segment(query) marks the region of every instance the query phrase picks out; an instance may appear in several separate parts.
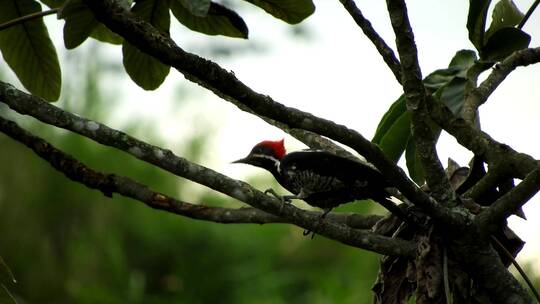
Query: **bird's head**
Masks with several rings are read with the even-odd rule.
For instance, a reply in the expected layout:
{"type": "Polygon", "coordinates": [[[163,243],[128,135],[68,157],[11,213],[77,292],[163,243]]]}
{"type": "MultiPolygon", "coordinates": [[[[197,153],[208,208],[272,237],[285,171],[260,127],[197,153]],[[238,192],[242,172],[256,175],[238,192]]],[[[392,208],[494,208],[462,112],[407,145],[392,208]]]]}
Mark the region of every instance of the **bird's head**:
{"type": "Polygon", "coordinates": [[[284,145],[284,139],[276,141],[269,141],[269,140],[261,142],[254,146],[248,156],[244,158],[235,161],[232,163],[242,163],[249,164],[255,166],[264,168],[270,170],[277,168],[281,159],[285,156],[286,153],[284,145]]]}

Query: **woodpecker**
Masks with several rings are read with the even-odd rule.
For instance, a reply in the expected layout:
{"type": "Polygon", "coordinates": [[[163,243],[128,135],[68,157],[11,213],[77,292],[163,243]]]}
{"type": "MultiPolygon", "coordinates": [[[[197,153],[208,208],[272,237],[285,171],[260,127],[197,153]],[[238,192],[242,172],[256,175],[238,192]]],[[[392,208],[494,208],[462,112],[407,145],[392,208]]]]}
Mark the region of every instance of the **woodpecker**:
{"type": "MultiPolygon", "coordinates": [[[[248,164],[265,169],[271,173],[282,186],[294,195],[282,197],[288,201],[292,199],[301,199],[312,206],[318,207],[324,210],[323,216],[336,206],[356,200],[369,199],[377,201],[385,206],[390,196],[385,189],[389,184],[381,173],[368,165],[321,150],[304,150],[292,152],[287,154],[284,145],[284,140],[272,141],[267,140],[255,145],[247,157],[232,162],[248,164]]],[[[274,192],[270,188],[268,192],[274,192]]]]}

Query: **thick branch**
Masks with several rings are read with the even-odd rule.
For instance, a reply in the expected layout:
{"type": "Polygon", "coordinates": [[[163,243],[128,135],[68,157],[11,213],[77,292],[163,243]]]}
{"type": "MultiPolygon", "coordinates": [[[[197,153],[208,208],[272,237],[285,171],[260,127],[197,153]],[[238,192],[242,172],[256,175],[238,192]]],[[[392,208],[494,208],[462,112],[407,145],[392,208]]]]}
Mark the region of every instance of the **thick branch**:
{"type": "MultiPolygon", "coordinates": [[[[99,190],[109,197],[114,193],[142,202],[152,208],[161,210],[195,219],[221,223],[255,223],[259,224],[274,223],[289,223],[284,219],[254,208],[241,208],[237,209],[214,207],[184,202],[155,191],[140,183],[126,177],[96,171],[69,155],[56,148],[46,141],[20,128],[16,123],[0,117],[0,131],[25,145],[67,177],[90,188],[99,190]]],[[[362,229],[370,229],[383,217],[375,215],[364,216],[352,213],[334,213],[326,215],[328,220],[345,224],[353,228],[362,229]]],[[[322,212],[310,212],[319,217],[322,212]]]]}
{"type": "Polygon", "coordinates": [[[396,57],[393,51],[379,35],[372,26],[369,20],[365,18],[359,8],[355,4],[354,0],[339,0],[348,12],[356,23],[361,29],[365,35],[369,38],[387,65],[393,73],[399,84],[402,82],[401,70],[401,66],[399,61],[396,57]]]}
{"type": "Polygon", "coordinates": [[[395,255],[414,256],[415,246],[412,242],[384,237],[368,231],[353,229],[345,225],[325,220],[324,225],[319,224],[320,216],[316,213],[306,212],[291,205],[282,206],[280,201],[253,188],[248,184],[228,177],[205,167],[188,161],[175,155],[169,150],[165,150],[141,141],[124,133],[95,122],[64,111],[36,97],[17,90],[10,85],[0,82],[0,102],[6,103],[13,109],[22,114],[30,115],[46,123],[72,131],[105,145],[117,148],[130,154],[142,160],[155,165],[174,174],[188,179],[242,201],[254,207],[275,215],[281,214],[283,218],[294,224],[327,237],[349,245],[387,255],[395,255]]]}
{"type": "Polygon", "coordinates": [[[93,189],[100,190],[105,196],[110,197],[115,193],[140,201],[152,208],[162,210],[192,218],[220,223],[269,223],[286,222],[285,220],[254,208],[244,208],[236,209],[212,207],[179,201],[164,194],[156,192],[146,186],[126,177],[96,171],[69,155],[63,152],[44,140],[19,127],[15,122],[0,117],[0,131],[25,145],[56,169],[72,180],[93,189]]]}
{"type": "Polygon", "coordinates": [[[411,126],[412,134],[422,165],[426,174],[427,183],[435,198],[442,202],[454,201],[455,195],[441,163],[437,155],[436,147],[437,139],[437,135],[428,123],[430,119],[426,103],[426,93],[425,88],[422,82],[422,77],[418,61],[417,50],[415,45],[413,32],[408,19],[407,10],[404,0],[386,0],[391,21],[396,37],[396,43],[401,63],[404,93],[406,98],[407,108],[412,114],[412,124],[411,126]]]}
{"type": "Polygon", "coordinates": [[[530,172],[539,166],[539,162],[529,155],[515,151],[508,145],[498,142],[485,133],[473,127],[463,119],[457,117],[445,106],[433,100],[428,103],[431,116],[432,119],[447,132],[456,138],[459,143],[471,151],[478,157],[484,159],[489,165],[494,167],[503,166],[509,167],[513,177],[523,179],[530,172]]]}
{"type": "Polygon", "coordinates": [[[470,198],[476,201],[490,191],[496,188],[498,184],[501,180],[506,174],[502,168],[498,167],[490,166],[489,171],[477,182],[462,195],[466,197],[470,198]]]}
{"type": "Polygon", "coordinates": [[[525,289],[507,269],[502,263],[500,257],[497,252],[493,249],[489,243],[490,238],[480,238],[474,232],[469,235],[463,235],[464,242],[455,239],[449,247],[452,251],[452,255],[459,261],[480,287],[488,292],[491,303],[495,303],[506,304],[510,303],[517,304],[529,304],[533,302],[525,289]]]}
{"type": "Polygon", "coordinates": [[[488,98],[494,91],[513,70],[520,66],[525,66],[540,62],[540,47],[536,48],[531,48],[518,51],[515,52],[494,67],[490,75],[475,89],[468,94],[464,105],[463,111],[464,119],[468,121],[474,121],[474,117],[476,112],[481,105],[486,102],[488,98]]]}
{"type": "Polygon", "coordinates": [[[479,231],[484,235],[492,234],[499,229],[504,220],[514,213],[536,194],[540,189],[540,167],[535,167],[537,168],[527,175],[524,180],[497,200],[492,205],[477,216],[475,220],[478,226],[479,231]]]}
{"type": "Polygon", "coordinates": [[[453,222],[458,221],[459,215],[453,215],[447,210],[439,206],[426,194],[410,181],[403,171],[384,155],[380,149],[362,136],[357,132],[346,127],[301,111],[287,107],[274,101],[268,96],[257,93],[238,80],[233,74],[223,69],[217,64],[193,54],[188,53],[178,47],[170,37],[164,36],[149,24],[135,17],[111,0],[85,0],[86,4],[93,10],[97,18],[113,31],[124,37],[127,41],[166,64],[173,66],[190,80],[212,91],[219,96],[233,103],[243,110],[247,108],[261,116],[283,123],[289,127],[306,130],[331,138],[352,148],[376,166],[410,201],[419,206],[435,217],[445,222],[453,222]]]}

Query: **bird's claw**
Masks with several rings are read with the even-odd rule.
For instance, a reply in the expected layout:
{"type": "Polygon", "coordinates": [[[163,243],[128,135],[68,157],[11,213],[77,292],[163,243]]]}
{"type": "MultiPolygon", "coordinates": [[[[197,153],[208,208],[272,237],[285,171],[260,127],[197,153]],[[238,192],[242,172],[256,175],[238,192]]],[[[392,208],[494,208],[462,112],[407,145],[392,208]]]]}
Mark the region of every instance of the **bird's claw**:
{"type": "Polygon", "coordinates": [[[281,205],[279,211],[280,215],[282,212],[283,208],[285,204],[291,204],[292,202],[291,197],[289,196],[280,196],[271,188],[268,189],[263,192],[268,195],[269,194],[278,199],[281,201],[281,205]]]}

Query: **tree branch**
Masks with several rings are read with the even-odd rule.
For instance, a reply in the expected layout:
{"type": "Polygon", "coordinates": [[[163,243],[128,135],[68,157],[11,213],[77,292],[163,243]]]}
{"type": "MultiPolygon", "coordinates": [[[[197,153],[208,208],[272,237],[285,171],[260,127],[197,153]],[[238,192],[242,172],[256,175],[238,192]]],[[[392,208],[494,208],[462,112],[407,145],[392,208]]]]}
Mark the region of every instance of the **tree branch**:
{"type": "Polygon", "coordinates": [[[259,116],[268,118],[286,125],[290,128],[307,130],[340,142],[352,148],[376,166],[404,196],[430,214],[444,222],[462,222],[461,215],[451,213],[437,204],[411,181],[407,177],[405,173],[383,154],[380,149],[362,136],[357,132],[346,127],[301,111],[283,105],[272,100],[269,96],[260,94],[252,90],[236,78],[233,73],[228,72],[215,63],[193,54],[188,53],[176,45],[171,38],[163,35],[149,24],[135,17],[111,0],[83,0],[93,10],[97,19],[132,44],[144,52],[153,56],[165,64],[171,65],[184,75],[188,79],[212,91],[217,95],[236,105],[242,110],[248,109],[259,116]]]}
{"type": "Polygon", "coordinates": [[[511,167],[512,176],[518,178],[523,179],[531,171],[540,166],[540,162],[529,155],[515,151],[509,146],[493,139],[488,134],[473,127],[463,119],[456,117],[447,107],[432,99],[428,104],[430,114],[432,119],[447,132],[453,136],[460,144],[471,151],[477,156],[485,160],[489,165],[494,167],[503,166],[511,167]]]}
{"type": "Polygon", "coordinates": [[[290,204],[282,205],[280,201],[253,188],[247,183],[233,179],[205,167],[188,161],[175,155],[169,150],[165,150],[141,141],[122,132],[110,128],[102,124],[78,116],[62,110],[36,97],[17,90],[11,85],[0,82],[0,100],[21,114],[30,115],[46,123],[75,132],[102,144],[120,149],[134,156],[139,159],[157,166],[174,174],[185,178],[237,199],[266,212],[283,217],[289,222],[345,244],[387,255],[415,256],[415,244],[408,241],[381,236],[369,231],[353,229],[345,225],[329,221],[320,224],[320,214],[312,212],[307,212],[290,204]]]}
{"type": "Polygon", "coordinates": [[[507,269],[502,263],[499,255],[492,247],[489,243],[491,238],[479,238],[476,233],[465,234],[461,240],[452,240],[452,246],[449,246],[452,254],[463,266],[475,281],[482,289],[486,290],[489,296],[490,303],[496,303],[505,304],[509,303],[522,304],[527,304],[532,303],[532,299],[525,289],[507,269]]]}
{"type": "Polygon", "coordinates": [[[540,47],[536,48],[532,48],[516,51],[494,67],[490,75],[475,89],[471,90],[467,97],[463,106],[463,113],[465,121],[474,121],[476,112],[480,106],[486,102],[488,98],[510,73],[520,66],[525,66],[540,62],[540,47]]]}
{"type": "Polygon", "coordinates": [[[478,230],[485,236],[495,233],[497,229],[499,229],[504,220],[514,213],[536,194],[540,189],[540,167],[536,167],[533,171],[528,174],[520,183],[497,200],[488,208],[482,212],[476,217],[475,222],[478,226],[478,230]]]}
{"type": "Polygon", "coordinates": [[[0,31],[1,31],[15,25],[21,24],[25,22],[43,17],[49,15],[57,13],[59,10],[58,8],[54,8],[46,11],[42,11],[23,16],[20,17],[6,22],[1,24],[0,25],[0,31]]]}
{"type": "Polygon", "coordinates": [[[393,73],[399,84],[401,84],[402,80],[401,71],[401,65],[399,61],[396,57],[393,51],[379,35],[372,26],[369,20],[365,18],[359,8],[355,4],[354,0],[339,0],[348,12],[356,23],[361,29],[365,35],[369,38],[387,65],[393,73]]]}
{"type": "Polygon", "coordinates": [[[72,180],[93,189],[100,190],[105,196],[112,197],[114,193],[140,201],[152,208],[161,210],[195,219],[210,221],[220,223],[269,223],[286,222],[282,219],[254,208],[244,208],[236,209],[212,207],[179,201],[164,194],[156,192],[146,186],[126,177],[96,171],[69,155],[58,149],[43,139],[33,135],[20,127],[14,122],[0,117],[0,131],[25,145],[56,169],[72,180]]]}
{"type": "Polygon", "coordinates": [[[417,50],[415,45],[413,32],[408,19],[407,10],[404,0],[386,0],[391,22],[396,36],[396,43],[401,63],[404,93],[406,98],[407,110],[412,113],[412,121],[411,125],[412,135],[423,167],[426,175],[426,180],[433,195],[436,199],[442,202],[450,202],[455,200],[456,196],[453,191],[444,169],[437,155],[436,147],[437,139],[437,135],[432,129],[428,123],[430,119],[426,103],[426,91],[422,81],[422,77],[418,61],[417,50]]]}
{"type": "Polygon", "coordinates": [[[540,3],[540,0],[535,0],[535,1],[528,10],[523,18],[520,22],[517,27],[518,29],[522,29],[525,24],[528,20],[534,11],[540,3]]]}
{"type": "MultiPolygon", "coordinates": [[[[199,204],[193,204],[178,200],[153,190],[144,185],[126,177],[96,171],[69,155],[55,147],[43,139],[34,135],[23,129],[14,122],[0,117],[0,131],[25,145],[56,169],[72,180],[93,189],[100,190],[105,196],[112,197],[113,192],[144,203],[152,208],[195,219],[227,224],[250,223],[262,224],[273,223],[290,223],[282,218],[265,212],[258,209],[245,207],[237,209],[207,206],[199,204]]],[[[375,215],[363,215],[351,213],[332,213],[327,215],[328,220],[348,225],[350,227],[360,229],[370,229],[383,217],[375,215]]],[[[320,217],[322,212],[306,211],[320,217]]]]}

